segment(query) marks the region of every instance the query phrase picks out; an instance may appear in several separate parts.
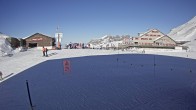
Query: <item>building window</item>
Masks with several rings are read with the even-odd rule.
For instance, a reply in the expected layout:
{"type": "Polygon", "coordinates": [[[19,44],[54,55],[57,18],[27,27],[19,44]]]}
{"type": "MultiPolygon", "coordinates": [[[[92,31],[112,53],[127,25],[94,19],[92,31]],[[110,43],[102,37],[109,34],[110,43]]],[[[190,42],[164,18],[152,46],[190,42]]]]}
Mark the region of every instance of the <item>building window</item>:
{"type": "Polygon", "coordinates": [[[141,40],[148,40],[148,38],[141,38],[141,40]]]}

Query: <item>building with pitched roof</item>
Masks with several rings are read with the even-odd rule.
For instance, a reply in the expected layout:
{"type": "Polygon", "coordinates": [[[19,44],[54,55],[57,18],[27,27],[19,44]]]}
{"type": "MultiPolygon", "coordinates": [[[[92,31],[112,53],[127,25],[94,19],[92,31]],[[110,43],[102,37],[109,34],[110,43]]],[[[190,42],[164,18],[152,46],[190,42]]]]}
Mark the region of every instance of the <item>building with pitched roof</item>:
{"type": "Polygon", "coordinates": [[[159,47],[170,48],[174,48],[176,46],[176,42],[173,39],[159,31],[160,30],[155,29],[151,29],[144,33],[140,33],[137,35],[139,35],[138,37],[134,37],[132,38],[132,42],[131,44],[135,46],[146,47],[159,47]]]}
{"type": "Polygon", "coordinates": [[[174,49],[177,44],[172,38],[164,34],[160,31],[156,29],[151,29],[146,32],[144,33],[138,33],[138,36],[137,37],[125,38],[121,44],[120,42],[118,47],[123,49],[125,48],[134,47],[151,48],[170,48],[174,49]]]}
{"type": "Polygon", "coordinates": [[[37,47],[38,48],[42,48],[43,46],[48,48],[49,49],[56,48],[54,47],[55,45],[55,38],[47,36],[48,35],[44,35],[39,33],[36,33],[32,35],[26,38],[25,37],[26,47],[31,48],[37,47]]]}

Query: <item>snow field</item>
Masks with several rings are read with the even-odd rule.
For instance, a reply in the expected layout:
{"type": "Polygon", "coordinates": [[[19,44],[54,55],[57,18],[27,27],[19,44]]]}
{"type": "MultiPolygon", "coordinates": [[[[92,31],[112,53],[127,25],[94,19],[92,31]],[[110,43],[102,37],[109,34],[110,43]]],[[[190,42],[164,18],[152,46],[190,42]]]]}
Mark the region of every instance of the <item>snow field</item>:
{"type": "MultiPolygon", "coordinates": [[[[157,109],[162,110],[170,109],[175,110],[192,110],[196,109],[195,88],[196,88],[195,81],[196,71],[195,67],[196,63],[194,59],[167,56],[146,54],[128,54],[129,52],[97,50],[64,50],[60,51],[52,51],[50,53],[57,52],[57,54],[50,57],[40,57],[38,61],[43,61],[36,65],[32,66],[7,80],[1,83],[0,88],[0,96],[2,96],[0,102],[1,108],[6,109],[13,110],[30,109],[25,86],[25,80],[29,80],[29,81],[33,104],[37,106],[34,108],[38,110],[45,109],[52,110],[56,109],[62,110],[66,109],[73,110],[77,109],[84,110],[88,109],[99,110],[101,109],[106,110],[138,110],[142,109],[157,110],[157,109]],[[62,64],[64,60],[69,60],[71,63],[71,72],[64,73],[62,64]],[[106,55],[99,55],[104,53],[106,55]],[[156,65],[154,67],[154,61],[156,65]]],[[[36,57],[42,54],[38,52],[36,57]]],[[[34,55],[30,54],[32,59],[34,55]]]]}

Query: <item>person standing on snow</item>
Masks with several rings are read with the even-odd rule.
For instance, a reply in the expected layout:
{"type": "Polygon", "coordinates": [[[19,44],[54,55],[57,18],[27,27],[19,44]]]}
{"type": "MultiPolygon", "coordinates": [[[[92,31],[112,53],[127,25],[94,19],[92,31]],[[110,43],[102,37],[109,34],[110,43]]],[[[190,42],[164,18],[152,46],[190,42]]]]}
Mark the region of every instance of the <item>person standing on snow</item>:
{"type": "Polygon", "coordinates": [[[45,55],[45,50],[44,45],[42,49],[43,55],[44,57],[45,55]]]}
{"type": "Polygon", "coordinates": [[[0,70],[0,80],[4,79],[3,78],[2,76],[3,76],[2,72],[0,70]]]}
{"type": "Polygon", "coordinates": [[[47,51],[48,53],[48,49],[46,48],[45,47],[45,51],[46,55],[45,53],[46,57],[48,56],[47,51]]]}

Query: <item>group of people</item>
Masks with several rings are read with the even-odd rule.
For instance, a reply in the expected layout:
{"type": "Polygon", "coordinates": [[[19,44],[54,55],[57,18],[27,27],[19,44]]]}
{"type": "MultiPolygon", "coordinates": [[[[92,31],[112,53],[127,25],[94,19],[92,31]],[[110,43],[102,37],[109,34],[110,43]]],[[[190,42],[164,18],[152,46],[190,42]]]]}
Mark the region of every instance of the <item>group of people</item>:
{"type": "Polygon", "coordinates": [[[48,49],[46,48],[44,48],[44,45],[42,49],[43,55],[44,56],[48,57],[46,56],[48,56],[47,51],[48,53],[48,49]]]}
{"type": "Polygon", "coordinates": [[[67,47],[65,48],[70,49],[84,49],[85,47],[84,43],[71,43],[71,42],[65,46],[67,47]]]}

